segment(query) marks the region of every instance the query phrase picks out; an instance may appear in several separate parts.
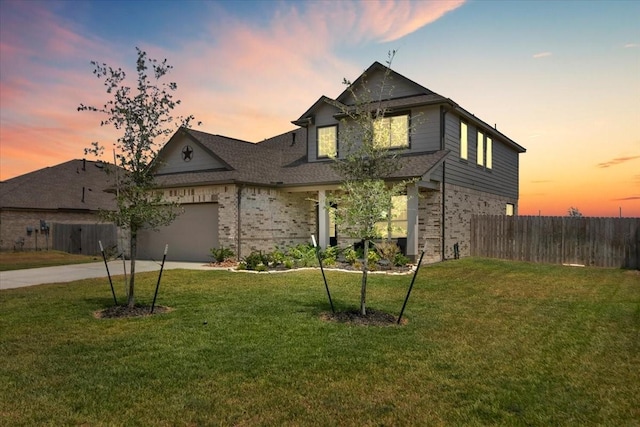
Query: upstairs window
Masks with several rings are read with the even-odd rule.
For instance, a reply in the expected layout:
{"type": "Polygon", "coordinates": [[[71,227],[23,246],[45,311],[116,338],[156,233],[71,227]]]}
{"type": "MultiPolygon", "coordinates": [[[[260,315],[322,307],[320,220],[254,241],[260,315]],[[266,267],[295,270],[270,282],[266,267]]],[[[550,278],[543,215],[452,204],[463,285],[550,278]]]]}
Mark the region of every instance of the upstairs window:
{"type": "Polygon", "coordinates": [[[477,164],[480,166],[484,166],[488,169],[492,169],[492,163],[493,159],[492,150],[493,146],[492,139],[489,135],[485,135],[483,132],[479,131],[477,133],[477,164]]]}
{"type": "Polygon", "coordinates": [[[468,130],[467,123],[460,121],[460,158],[466,160],[468,159],[468,130]]]}
{"type": "Polygon", "coordinates": [[[337,125],[331,125],[333,126],[317,127],[317,154],[318,158],[331,158],[336,157],[337,153],[337,125]]]}
{"type": "Polygon", "coordinates": [[[481,166],[484,166],[484,135],[481,131],[477,131],[477,164],[481,166]]]}
{"type": "Polygon", "coordinates": [[[376,146],[388,148],[405,148],[409,147],[409,114],[395,116],[385,117],[375,120],[373,124],[374,138],[374,143],[376,146]]]}

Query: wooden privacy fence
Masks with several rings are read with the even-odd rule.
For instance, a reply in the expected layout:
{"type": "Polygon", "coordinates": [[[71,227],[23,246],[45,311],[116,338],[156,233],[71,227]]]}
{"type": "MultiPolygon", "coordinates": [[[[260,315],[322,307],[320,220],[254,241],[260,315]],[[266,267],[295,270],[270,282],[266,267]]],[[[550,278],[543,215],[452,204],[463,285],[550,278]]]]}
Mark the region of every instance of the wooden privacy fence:
{"type": "Polygon", "coordinates": [[[478,256],[546,263],[573,264],[592,266],[640,269],[640,218],[557,217],[527,216],[489,216],[473,215],[471,223],[471,255],[478,256]]]}
{"type": "Polygon", "coordinates": [[[117,251],[117,230],[115,224],[75,224],[53,223],[51,229],[52,247],[53,249],[75,254],[96,255],[100,253],[99,245],[98,241],[101,241],[106,251],[114,247],[117,251]]]}

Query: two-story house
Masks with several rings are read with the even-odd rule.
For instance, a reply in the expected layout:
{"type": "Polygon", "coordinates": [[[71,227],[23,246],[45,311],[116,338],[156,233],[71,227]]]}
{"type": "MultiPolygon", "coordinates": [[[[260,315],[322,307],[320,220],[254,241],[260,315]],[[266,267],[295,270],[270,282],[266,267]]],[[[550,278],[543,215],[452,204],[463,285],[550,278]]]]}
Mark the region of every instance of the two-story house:
{"type": "MultiPolygon", "coordinates": [[[[332,157],[341,155],[341,133],[343,110],[337,105],[353,106],[352,91],[346,90],[334,100],[323,96],[293,122],[299,128],[258,143],[253,143],[187,129],[178,130],[158,154],[157,182],[167,199],[179,200],[185,211],[173,224],[156,232],[146,231],[141,234],[139,244],[141,258],[160,258],[166,243],[170,246],[168,258],[178,260],[208,260],[210,248],[224,246],[243,257],[255,250],[267,251],[310,241],[313,234],[323,248],[330,244],[342,246],[353,243],[335,225],[325,202],[328,193],[338,189],[341,180],[332,167],[332,157]]],[[[409,257],[417,258],[422,247],[426,247],[425,260],[431,262],[453,257],[456,243],[461,257],[469,254],[470,224],[472,214],[513,215],[517,213],[519,177],[519,154],[526,152],[523,147],[455,103],[376,62],[353,83],[354,87],[370,87],[373,94],[381,87],[388,88],[379,93],[386,113],[379,126],[390,129],[390,146],[397,151],[403,166],[388,179],[395,180],[415,180],[394,203],[392,234],[409,257]]]]}

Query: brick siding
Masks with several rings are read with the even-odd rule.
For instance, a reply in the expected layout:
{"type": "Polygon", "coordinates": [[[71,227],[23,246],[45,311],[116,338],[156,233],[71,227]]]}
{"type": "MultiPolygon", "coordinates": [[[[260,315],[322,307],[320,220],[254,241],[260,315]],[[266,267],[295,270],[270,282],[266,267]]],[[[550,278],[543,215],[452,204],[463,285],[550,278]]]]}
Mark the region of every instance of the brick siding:
{"type": "Polygon", "coordinates": [[[445,184],[445,198],[446,202],[445,217],[445,258],[449,259],[454,257],[454,244],[458,243],[459,247],[459,253],[461,257],[470,256],[471,218],[473,214],[488,215],[505,215],[506,211],[506,204],[510,203],[517,207],[517,199],[510,198],[449,184],[445,184]]]}
{"type": "Polygon", "coordinates": [[[44,220],[48,224],[57,223],[76,224],[93,224],[101,222],[96,213],[85,212],[81,213],[42,211],[2,210],[0,213],[0,250],[34,250],[51,249],[53,240],[51,234],[48,238],[40,233],[40,220],[44,220]],[[19,245],[15,243],[24,238],[24,245],[19,245]],[[33,231],[28,235],[26,227],[30,227],[33,231]]]}

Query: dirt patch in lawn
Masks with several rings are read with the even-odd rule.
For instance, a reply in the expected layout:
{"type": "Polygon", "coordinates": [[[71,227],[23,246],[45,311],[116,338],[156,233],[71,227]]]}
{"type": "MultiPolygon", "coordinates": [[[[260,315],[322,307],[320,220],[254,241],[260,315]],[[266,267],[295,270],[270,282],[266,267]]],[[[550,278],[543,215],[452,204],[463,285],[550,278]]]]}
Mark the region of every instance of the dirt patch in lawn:
{"type": "MultiPolygon", "coordinates": [[[[397,324],[397,317],[389,313],[377,310],[367,309],[367,313],[365,316],[361,315],[359,310],[354,310],[332,313],[326,312],[321,314],[321,319],[325,321],[366,326],[389,326],[397,324]]],[[[404,325],[407,325],[407,320],[404,317],[399,324],[404,325]]]]}
{"type": "MultiPolygon", "coordinates": [[[[109,307],[105,309],[96,311],[93,313],[94,317],[99,319],[110,318],[126,318],[150,316],[151,315],[151,306],[141,305],[136,304],[133,308],[126,305],[121,305],[109,307]]],[[[163,306],[155,305],[153,315],[167,313],[173,311],[172,308],[163,306]]]]}

